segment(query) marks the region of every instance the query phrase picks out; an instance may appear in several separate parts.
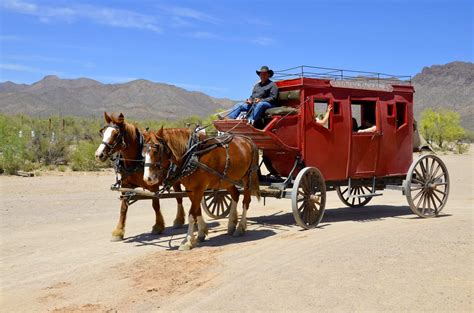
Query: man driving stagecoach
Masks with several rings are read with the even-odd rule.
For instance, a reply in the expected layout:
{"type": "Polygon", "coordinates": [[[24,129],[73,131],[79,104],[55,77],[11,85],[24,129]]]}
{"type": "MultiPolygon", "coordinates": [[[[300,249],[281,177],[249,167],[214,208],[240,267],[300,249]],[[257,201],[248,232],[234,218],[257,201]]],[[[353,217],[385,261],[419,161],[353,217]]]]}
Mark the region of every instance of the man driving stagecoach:
{"type": "Polygon", "coordinates": [[[268,66],[263,66],[255,72],[260,77],[260,81],[254,86],[251,96],[244,102],[238,103],[231,109],[228,118],[235,119],[239,117],[242,112],[247,112],[247,119],[249,123],[253,125],[255,121],[259,120],[264,114],[267,109],[277,106],[278,88],[274,82],[270,80],[274,73],[268,66]]]}

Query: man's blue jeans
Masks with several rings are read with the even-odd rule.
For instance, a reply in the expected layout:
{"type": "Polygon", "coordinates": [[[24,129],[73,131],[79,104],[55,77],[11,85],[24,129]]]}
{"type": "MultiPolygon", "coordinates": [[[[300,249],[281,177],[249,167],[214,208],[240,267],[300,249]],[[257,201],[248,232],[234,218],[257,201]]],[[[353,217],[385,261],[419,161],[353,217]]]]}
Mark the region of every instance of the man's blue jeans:
{"type": "Polygon", "coordinates": [[[240,103],[237,103],[232,109],[228,116],[228,117],[232,119],[236,119],[240,114],[242,112],[248,112],[251,108],[253,105],[253,108],[250,114],[251,115],[246,118],[252,123],[256,120],[260,119],[263,115],[265,111],[266,110],[273,107],[273,105],[268,102],[261,101],[252,105],[244,102],[240,103]]]}

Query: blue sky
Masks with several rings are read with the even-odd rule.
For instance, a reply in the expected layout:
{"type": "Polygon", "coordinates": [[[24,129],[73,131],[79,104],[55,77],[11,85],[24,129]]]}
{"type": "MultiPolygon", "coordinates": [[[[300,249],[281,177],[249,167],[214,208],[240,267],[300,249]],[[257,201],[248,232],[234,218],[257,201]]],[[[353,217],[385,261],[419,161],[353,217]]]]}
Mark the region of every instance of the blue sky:
{"type": "Polygon", "coordinates": [[[1,22],[0,43],[0,81],[32,83],[51,73],[63,78],[89,77],[107,83],[122,82],[140,78],[177,85],[190,90],[198,90],[214,96],[241,99],[247,98],[257,78],[254,70],[265,64],[275,69],[282,69],[303,64],[400,74],[414,75],[425,66],[446,63],[457,60],[472,62],[474,48],[473,1],[442,0],[420,1],[399,0],[377,1],[322,0],[308,1],[233,1],[229,0],[173,1],[147,0],[73,1],[1,0],[0,5],[1,22]]]}

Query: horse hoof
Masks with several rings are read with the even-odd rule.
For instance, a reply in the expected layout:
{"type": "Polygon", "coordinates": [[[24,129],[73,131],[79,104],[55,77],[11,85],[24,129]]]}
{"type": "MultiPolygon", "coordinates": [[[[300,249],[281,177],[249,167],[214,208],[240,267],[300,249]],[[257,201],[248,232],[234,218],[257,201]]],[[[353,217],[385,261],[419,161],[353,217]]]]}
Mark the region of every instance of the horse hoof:
{"type": "Polygon", "coordinates": [[[155,235],[159,235],[163,233],[164,231],[164,227],[162,226],[153,226],[152,229],[151,234],[155,235]]]}
{"type": "Polygon", "coordinates": [[[182,228],[184,224],[184,222],[178,221],[174,221],[173,224],[173,228],[176,229],[182,228]]]}
{"type": "Polygon", "coordinates": [[[228,227],[227,233],[229,234],[227,235],[233,235],[235,233],[236,229],[236,227],[234,226],[232,227],[228,227]]]}
{"type": "Polygon", "coordinates": [[[233,234],[233,237],[240,237],[244,235],[245,234],[245,230],[237,229],[236,229],[233,234]]]}
{"type": "Polygon", "coordinates": [[[198,236],[197,238],[198,242],[204,242],[206,237],[206,235],[201,235],[203,236],[198,236]]]}
{"type": "Polygon", "coordinates": [[[123,235],[118,235],[120,236],[112,236],[111,241],[112,242],[116,242],[123,241],[123,235]]]}
{"type": "Polygon", "coordinates": [[[180,251],[188,251],[192,249],[193,248],[191,244],[188,243],[180,245],[179,250],[180,251]]]}

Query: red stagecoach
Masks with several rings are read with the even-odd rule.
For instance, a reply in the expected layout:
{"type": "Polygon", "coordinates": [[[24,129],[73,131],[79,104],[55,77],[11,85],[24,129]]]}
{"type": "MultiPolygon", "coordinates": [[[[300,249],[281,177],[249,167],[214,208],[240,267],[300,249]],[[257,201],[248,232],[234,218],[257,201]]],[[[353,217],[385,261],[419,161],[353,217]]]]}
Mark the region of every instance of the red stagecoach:
{"type": "MultiPolygon", "coordinates": [[[[382,195],[381,191],[385,189],[399,189],[406,197],[411,210],[420,217],[433,217],[438,215],[446,204],[449,193],[449,175],[446,167],[440,158],[430,153],[422,154],[413,161],[417,133],[413,113],[413,98],[414,90],[409,76],[396,76],[376,73],[303,66],[275,72],[279,93],[279,107],[267,110],[264,118],[253,125],[247,123],[245,119],[215,121],[214,125],[219,131],[251,137],[262,152],[262,161],[273,175],[260,175],[261,196],[291,199],[294,219],[303,228],[315,228],[323,217],[327,191],[336,191],[343,204],[351,207],[364,206],[374,197],[382,195]],[[326,123],[320,123],[315,119],[329,107],[333,108],[326,123]]],[[[226,190],[207,190],[201,205],[204,210],[212,218],[222,218],[228,215],[232,201],[226,190]]],[[[154,193],[115,187],[130,204],[141,199],[187,197],[185,192],[154,193]]]]}
{"type": "MultiPolygon", "coordinates": [[[[434,154],[423,154],[413,162],[415,126],[413,115],[413,99],[414,89],[411,83],[411,77],[303,66],[276,72],[275,76],[279,90],[279,107],[267,110],[264,118],[253,126],[244,120],[215,120],[214,125],[219,131],[248,136],[261,148],[263,161],[275,176],[271,177],[261,176],[262,196],[291,198],[295,220],[301,227],[312,228],[318,224],[324,213],[326,191],[336,190],[343,203],[349,206],[364,206],[375,196],[380,196],[384,188],[399,189],[406,195],[410,207],[414,213],[422,217],[437,216],[447,201],[449,190],[449,176],[444,163],[434,154]],[[318,123],[316,119],[330,104],[333,108],[326,124],[318,123]]],[[[217,192],[204,197],[203,208],[211,216],[224,216],[231,202],[217,192]]]]}

